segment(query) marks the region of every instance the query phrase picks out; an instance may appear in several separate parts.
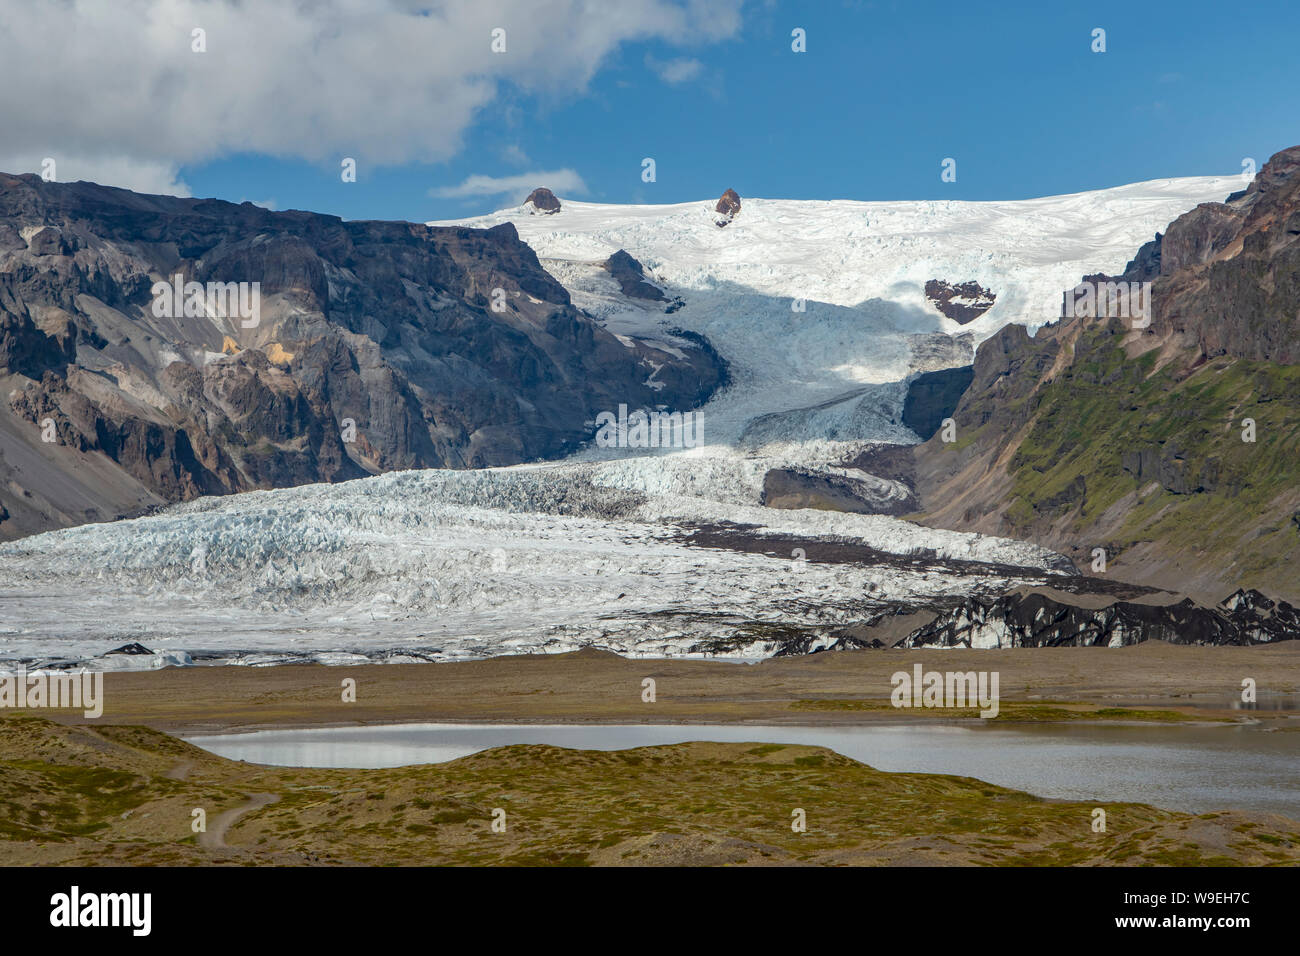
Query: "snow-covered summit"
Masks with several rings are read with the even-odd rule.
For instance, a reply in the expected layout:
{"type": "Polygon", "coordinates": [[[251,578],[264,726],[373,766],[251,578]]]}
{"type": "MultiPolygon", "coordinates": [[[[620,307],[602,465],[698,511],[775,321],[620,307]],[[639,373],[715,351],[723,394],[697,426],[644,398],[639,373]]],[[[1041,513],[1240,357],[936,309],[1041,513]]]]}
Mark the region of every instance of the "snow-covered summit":
{"type": "Polygon", "coordinates": [[[712,200],[663,205],[619,205],[564,199],[561,211],[541,218],[513,206],[481,217],[429,224],[485,228],[509,221],[547,264],[596,264],[624,248],[667,283],[682,290],[709,291],[728,286],[781,300],[799,299],[851,309],[876,298],[926,309],[935,316],[921,331],[962,331],[925,304],[922,288],[926,279],[974,280],[998,293],[998,302],[976,327],[986,336],[1011,321],[1033,326],[1058,317],[1061,293],[1089,272],[1119,272],[1140,246],[1179,215],[1202,202],[1219,201],[1241,187],[1240,177],[1188,177],[1153,181],[1066,195],[1011,201],[925,201],[779,200],[745,197],[744,210],[725,230],[716,228],[712,200]]]}
{"type": "Polygon", "coordinates": [[[897,418],[903,394],[871,388],[863,409],[862,389],[900,381],[913,371],[969,363],[972,346],[1010,322],[1036,327],[1060,315],[1061,294],[1089,273],[1120,271],[1141,245],[1179,215],[1203,201],[1220,201],[1241,185],[1238,177],[1194,177],[1160,180],[1067,195],[1015,201],[925,201],[779,200],[745,197],[743,209],[724,229],[717,228],[714,199],[667,205],[614,205],[563,199],[561,211],[543,218],[522,206],[440,225],[488,227],[509,221],[581,307],[619,334],[672,342],[666,330],[681,329],[705,335],[732,366],[735,384],[703,409],[709,444],[735,446],[758,416],[797,413],[785,441],[917,440],[897,418]],[[993,307],[967,326],[944,317],[924,295],[927,280],[974,281],[997,295],[993,307]],[[633,255],[674,302],[670,314],[659,304],[627,299],[601,264],[620,248],[633,255]],[[810,421],[798,411],[851,395],[852,403],[810,421]]]}

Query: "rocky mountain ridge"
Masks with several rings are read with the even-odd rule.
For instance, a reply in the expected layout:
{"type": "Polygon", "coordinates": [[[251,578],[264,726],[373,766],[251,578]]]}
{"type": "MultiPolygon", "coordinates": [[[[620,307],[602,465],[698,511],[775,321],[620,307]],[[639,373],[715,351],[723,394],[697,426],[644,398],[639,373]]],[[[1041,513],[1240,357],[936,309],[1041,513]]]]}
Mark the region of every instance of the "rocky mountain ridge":
{"type": "Polygon", "coordinates": [[[345,479],[406,468],[495,466],[561,456],[589,439],[596,414],[621,404],[688,410],[704,401],[724,378],[715,355],[685,338],[670,351],[635,338],[614,336],[577,308],[509,223],[487,230],[389,222],[355,222],[301,211],[273,212],[254,205],[145,195],[88,183],[48,183],[35,176],[0,176],[0,538],[143,511],[160,504],[204,495],[345,479]],[[212,307],[214,291],[252,299],[257,315],[212,307]]]}

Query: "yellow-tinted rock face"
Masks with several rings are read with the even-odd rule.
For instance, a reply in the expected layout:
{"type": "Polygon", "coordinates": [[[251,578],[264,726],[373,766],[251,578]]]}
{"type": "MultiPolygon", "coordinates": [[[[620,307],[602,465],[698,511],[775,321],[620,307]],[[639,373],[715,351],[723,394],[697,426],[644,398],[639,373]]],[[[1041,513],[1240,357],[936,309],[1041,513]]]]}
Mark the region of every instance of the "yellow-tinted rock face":
{"type": "Polygon", "coordinates": [[[287,366],[293,358],[294,353],[286,351],[279,343],[270,343],[264,350],[268,360],[274,364],[287,366]]]}

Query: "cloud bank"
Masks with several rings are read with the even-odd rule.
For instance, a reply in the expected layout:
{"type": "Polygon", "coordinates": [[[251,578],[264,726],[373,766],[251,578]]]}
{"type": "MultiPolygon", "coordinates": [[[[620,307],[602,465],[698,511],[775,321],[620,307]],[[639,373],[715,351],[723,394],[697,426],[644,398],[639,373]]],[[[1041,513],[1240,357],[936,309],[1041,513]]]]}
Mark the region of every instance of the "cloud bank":
{"type": "Polygon", "coordinates": [[[368,165],[442,161],[458,153],[465,130],[496,101],[504,85],[554,97],[581,95],[601,65],[626,42],[654,40],[690,48],[732,37],[739,28],[741,0],[300,0],[115,0],[111,5],[84,0],[6,0],[0,43],[0,116],[5,117],[0,170],[37,173],[45,156],[57,160],[59,180],[83,178],[154,192],[188,194],[179,167],[242,151],[318,162],[350,156],[368,165]],[[492,51],[495,30],[504,30],[504,52],[492,51]],[[199,29],[207,52],[194,52],[199,29]]]}

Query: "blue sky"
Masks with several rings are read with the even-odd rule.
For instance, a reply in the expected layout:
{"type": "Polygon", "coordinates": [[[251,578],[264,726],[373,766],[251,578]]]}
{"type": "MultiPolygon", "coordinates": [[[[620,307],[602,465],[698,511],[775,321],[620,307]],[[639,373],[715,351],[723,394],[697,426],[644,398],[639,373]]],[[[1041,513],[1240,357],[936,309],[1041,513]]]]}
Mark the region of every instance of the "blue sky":
{"type": "MultiPolygon", "coordinates": [[[[712,25],[706,0],[637,0],[652,18],[685,3],[698,19],[673,29],[591,27],[601,15],[617,20],[620,0],[580,10],[556,0],[547,46],[529,68],[513,74],[514,52],[464,68],[487,76],[492,92],[479,96],[441,139],[398,144],[397,126],[371,128],[367,140],[349,148],[347,125],[361,114],[385,111],[398,84],[405,93],[422,82],[420,62],[395,52],[404,72],[385,87],[383,53],[362,61],[374,73],[371,99],[322,96],[319,142],[308,123],[291,139],[230,133],[188,151],[128,143],[121,149],[143,162],[169,163],[191,194],[327,212],[350,218],[434,219],[475,215],[523,200],[523,186],[490,195],[449,196],[472,175],[548,184],[539,174],[563,170],[586,190],[556,188],[557,193],[595,201],[668,203],[712,197],[733,186],[742,196],[875,199],[1007,199],[1078,191],[1159,177],[1239,173],[1244,156],[1262,162],[1277,149],[1300,143],[1300,85],[1295,79],[1300,3],[1088,3],[782,2],[715,0],[721,16],[712,25]],[[578,77],[550,75],[546,63],[560,64],[585,43],[588,69],[578,77]],[[360,154],[357,183],[340,182],[339,160],[360,154]],[[942,183],[939,164],[946,156],[957,160],[957,182],[942,183]],[[657,182],[641,182],[642,158],[656,159],[657,182]],[[791,29],[807,33],[807,53],[791,52],[791,29]],[[1092,53],[1092,30],[1106,29],[1106,53],[1092,53]]],[[[474,27],[434,29],[420,47],[432,69],[464,47],[490,43],[476,20],[474,27]]],[[[400,103],[411,126],[441,122],[437,99],[400,103]]],[[[508,26],[519,16],[508,0],[491,13],[508,26]]],[[[112,152],[95,130],[76,147],[112,152]]],[[[537,29],[521,26],[510,39],[518,50],[537,29]]],[[[33,156],[50,147],[35,141],[21,144],[33,156]]],[[[239,123],[239,105],[218,111],[239,123]]],[[[216,86],[194,95],[219,97],[216,86]]]]}

